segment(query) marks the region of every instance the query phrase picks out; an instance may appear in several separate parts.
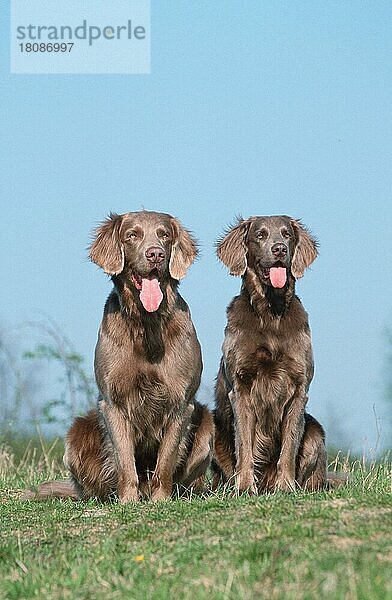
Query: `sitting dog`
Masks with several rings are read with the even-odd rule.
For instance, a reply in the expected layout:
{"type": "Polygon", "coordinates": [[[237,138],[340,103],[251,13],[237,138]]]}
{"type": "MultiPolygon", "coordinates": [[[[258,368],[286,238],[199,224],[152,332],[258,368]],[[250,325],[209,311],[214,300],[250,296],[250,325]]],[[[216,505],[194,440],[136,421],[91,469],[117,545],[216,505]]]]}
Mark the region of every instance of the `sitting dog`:
{"type": "Polygon", "coordinates": [[[234,298],[228,308],[222,359],[216,385],[214,479],[216,486],[220,479],[227,481],[235,477],[237,491],[253,493],[278,490],[289,491],[299,487],[310,490],[321,489],[327,482],[324,432],[320,424],[305,411],[309,386],[313,377],[313,356],[307,314],[295,292],[295,280],[301,277],[317,256],[317,245],[310,233],[298,221],[286,216],[254,217],[239,221],[218,244],[217,255],[233,275],[242,277],[241,293],[234,298]]]}
{"type": "Polygon", "coordinates": [[[175,483],[184,488],[200,489],[211,458],[214,433],[213,418],[208,409],[195,401],[195,395],[199,387],[202,369],[201,351],[187,304],[177,291],[178,285],[197,255],[196,243],[188,231],[172,215],[143,211],[120,215],[114,214],[98,228],[90,250],[90,259],[111,276],[114,287],[106,303],[95,353],[95,372],[99,393],[97,408],[84,416],[76,418],[67,435],[64,461],[71,474],[72,482],[54,482],[43,484],[38,492],[40,496],[71,496],[81,499],[95,498],[106,500],[115,493],[122,504],[147,495],[154,501],[170,498],[175,483]]]}

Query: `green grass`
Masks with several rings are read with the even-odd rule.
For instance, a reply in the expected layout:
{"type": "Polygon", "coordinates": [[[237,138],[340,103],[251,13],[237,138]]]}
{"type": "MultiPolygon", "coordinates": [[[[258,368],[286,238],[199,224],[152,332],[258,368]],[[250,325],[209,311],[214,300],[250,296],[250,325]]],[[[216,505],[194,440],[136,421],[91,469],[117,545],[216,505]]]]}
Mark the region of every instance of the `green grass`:
{"type": "Polygon", "coordinates": [[[386,461],[368,465],[358,461],[351,465],[351,480],[348,486],[329,492],[315,493],[278,494],[256,498],[230,496],[225,490],[201,498],[124,506],[54,500],[43,502],[21,501],[21,489],[48,478],[63,476],[57,457],[56,445],[52,450],[30,450],[18,460],[3,448],[0,455],[0,598],[79,599],[219,599],[278,598],[291,599],[326,598],[371,600],[392,598],[392,548],[391,465],[386,461]]]}

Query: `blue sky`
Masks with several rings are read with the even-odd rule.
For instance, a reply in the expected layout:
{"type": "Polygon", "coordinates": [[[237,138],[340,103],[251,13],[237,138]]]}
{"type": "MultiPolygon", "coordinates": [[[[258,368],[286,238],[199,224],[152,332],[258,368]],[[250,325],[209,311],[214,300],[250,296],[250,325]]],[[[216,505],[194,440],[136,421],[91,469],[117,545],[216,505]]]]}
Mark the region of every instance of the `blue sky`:
{"type": "Polygon", "coordinates": [[[215,257],[212,244],[235,215],[287,214],[301,218],[320,240],[320,256],[296,288],[309,314],[313,337],[316,371],[310,394],[309,410],[325,425],[327,432],[342,431],[349,447],[362,449],[374,447],[377,435],[373,405],[381,422],[383,445],[387,445],[384,396],[387,346],[382,331],[392,323],[390,249],[392,206],[391,198],[392,6],[389,2],[322,1],[306,2],[241,1],[172,3],[161,0],[152,2],[151,75],[13,75],[9,74],[8,13],[2,8],[0,76],[2,157],[0,163],[2,210],[0,323],[9,327],[39,317],[44,313],[59,322],[91,368],[102,307],[111,287],[103,274],[85,258],[92,228],[110,211],[125,212],[143,207],[176,214],[201,242],[201,256],[180,288],[190,305],[203,350],[205,386],[211,386],[216,375],[225,322],[225,307],[240,287],[240,280],[231,278],[215,257]]]}

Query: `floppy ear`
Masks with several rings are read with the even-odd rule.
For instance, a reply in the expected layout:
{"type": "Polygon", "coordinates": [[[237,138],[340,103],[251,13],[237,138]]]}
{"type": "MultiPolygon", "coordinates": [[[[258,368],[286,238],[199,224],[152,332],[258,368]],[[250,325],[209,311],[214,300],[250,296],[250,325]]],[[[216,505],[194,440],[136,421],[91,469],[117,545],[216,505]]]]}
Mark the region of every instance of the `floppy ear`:
{"type": "Polygon", "coordinates": [[[171,217],[171,224],[173,232],[173,243],[171,251],[171,255],[169,265],[169,271],[172,278],[178,280],[182,279],[186,274],[187,269],[189,268],[194,261],[198,253],[196,240],[192,236],[189,231],[186,230],[177,219],[171,217]]]}
{"type": "Polygon", "coordinates": [[[238,224],[231,228],[225,236],[217,242],[217,254],[219,258],[229,270],[231,275],[238,276],[244,275],[247,267],[247,253],[246,238],[251,220],[247,220],[239,219],[238,224]]]}
{"type": "Polygon", "coordinates": [[[295,278],[301,278],[304,274],[305,269],[309,267],[316,258],[318,253],[317,248],[317,241],[307,229],[297,220],[291,219],[291,224],[294,230],[296,239],[294,252],[291,267],[291,272],[295,278]]]}
{"type": "Polygon", "coordinates": [[[100,225],[95,231],[95,238],[90,247],[89,255],[92,261],[103,269],[109,276],[118,275],[124,269],[124,251],[119,232],[122,221],[122,216],[115,213],[110,213],[109,218],[100,225]]]}

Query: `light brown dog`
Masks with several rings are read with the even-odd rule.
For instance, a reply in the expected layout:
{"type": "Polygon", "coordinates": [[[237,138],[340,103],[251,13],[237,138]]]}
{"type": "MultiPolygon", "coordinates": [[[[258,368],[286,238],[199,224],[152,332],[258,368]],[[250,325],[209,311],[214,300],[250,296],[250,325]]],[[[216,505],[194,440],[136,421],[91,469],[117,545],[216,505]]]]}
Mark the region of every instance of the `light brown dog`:
{"type": "Polygon", "coordinates": [[[231,274],[242,277],[241,293],[234,298],[227,310],[228,321],[223,346],[223,355],[217,380],[215,417],[216,433],[214,466],[215,486],[221,477],[225,482],[235,478],[237,490],[253,493],[278,490],[287,491],[300,487],[311,490],[321,489],[327,481],[324,433],[320,424],[305,411],[308,389],[313,376],[313,361],[310,331],[306,312],[295,293],[295,282],[313,262],[318,254],[314,237],[298,221],[286,216],[256,217],[239,221],[218,244],[217,252],[220,259],[229,269],[231,274]]]}
{"type": "Polygon", "coordinates": [[[115,493],[121,502],[137,501],[143,494],[155,501],[169,498],[175,484],[185,487],[200,488],[210,461],[213,443],[214,428],[212,416],[208,409],[195,401],[202,370],[201,352],[187,304],[177,291],[178,284],[197,255],[196,242],[172,215],[143,211],[120,215],[114,214],[98,228],[90,250],[90,258],[111,277],[114,287],[106,303],[95,353],[95,373],[99,392],[98,407],[86,416],[76,419],[67,435],[64,461],[72,476],[72,484],[45,484],[40,491],[41,495],[73,496],[83,499],[94,497],[105,500],[115,493]]]}

